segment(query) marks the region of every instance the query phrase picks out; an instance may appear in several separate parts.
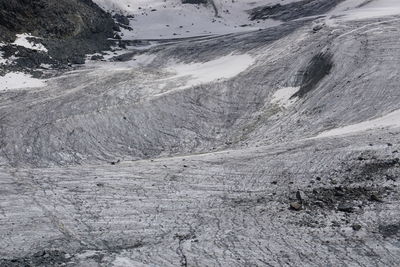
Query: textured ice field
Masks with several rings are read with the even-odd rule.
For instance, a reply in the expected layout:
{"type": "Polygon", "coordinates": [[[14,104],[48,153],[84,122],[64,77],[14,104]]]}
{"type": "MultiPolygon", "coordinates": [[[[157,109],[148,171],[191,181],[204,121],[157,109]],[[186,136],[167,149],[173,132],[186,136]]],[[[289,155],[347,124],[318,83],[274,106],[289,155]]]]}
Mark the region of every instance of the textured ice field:
{"type": "MultiPolygon", "coordinates": [[[[397,15],[380,13],[364,19],[332,16],[287,22],[258,31],[180,40],[154,40],[146,46],[128,45],[127,49],[108,53],[105,61],[88,60],[85,66],[50,79],[38,87],[0,91],[0,266],[147,266],[400,266],[400,200],[399,196],[400,152],[399,92],[400,76],[400,20],[397,15]]],[[[378,0],[361,6],[359,10],[376,7],[380,3],[398,3],[378,0]]],[[[361,5],[350,0],[346,8],[361,5]]]]}

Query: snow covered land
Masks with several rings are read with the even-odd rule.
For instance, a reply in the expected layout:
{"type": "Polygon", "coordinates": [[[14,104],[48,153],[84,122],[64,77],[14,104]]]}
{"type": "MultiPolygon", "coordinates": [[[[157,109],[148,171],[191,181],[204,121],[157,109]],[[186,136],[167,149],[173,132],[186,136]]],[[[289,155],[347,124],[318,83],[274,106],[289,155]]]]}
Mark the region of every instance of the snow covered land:
{"type": "Polygon", "coordinates": [[[30,75],[24,73],[12,72],[4,75],[5,76],[0,76],[0,91],[4,90],[8,90],[22,88],[35,88],[44,86],[45,84],[43,80],[39,79],[32,78],[30,75]]]}
{"type": "Polygon", "coordinates": [[[364,266],[400,266],[400,92],[400,1],[392,0],[92,0],[39,0],[43,9],[26,8],[27,3],[17,0],[12,4],[0,3],[0,266],[364,266]]]}
{"type": "Polygon", "coordinates": [[[216,5],[204,5],[182,4],[182,0],[170,0],[166,1],[154,0],[140,0],[136,1],[124,0],[120,1],[98,0],[94,0],[98,5],[113,13],[119,13],[128,16],[132,16],[130,23],[133,27],[133,31],[123,30],[123,38],[149,39],[170,38],[220,34],[248,31],[271,26],[278,25],[279,22],[271,20],[255,22],[250,22],[247,11],[255,7],[266,4],[282,2],[278,0],[243,0],[239,1],[225,0],[219,0],[211,1],[216,5]]]}

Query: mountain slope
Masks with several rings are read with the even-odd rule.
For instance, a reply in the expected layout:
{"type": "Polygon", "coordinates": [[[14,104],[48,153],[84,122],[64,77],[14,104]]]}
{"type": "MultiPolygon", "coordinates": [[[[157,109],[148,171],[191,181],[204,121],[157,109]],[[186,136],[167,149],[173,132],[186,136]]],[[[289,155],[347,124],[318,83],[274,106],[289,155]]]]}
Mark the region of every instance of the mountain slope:
{"type": "Polygon", "coordinates": [[[119,29],[109,14],[102,10],[90,0],[63,0],[59,1],[49,0],[37,0],[33,1],[19,0],[12,1],[0,0],[0,75],[11,71],[30,72],[37,76],[48,68],[65,68],[70,64],[83,64],[86,54],[99,52],[110,49],[110,43],[108,39],[114,37],[114,31],[119,29]],[[31,49],[39,45],[44,49],[31,49]]]}

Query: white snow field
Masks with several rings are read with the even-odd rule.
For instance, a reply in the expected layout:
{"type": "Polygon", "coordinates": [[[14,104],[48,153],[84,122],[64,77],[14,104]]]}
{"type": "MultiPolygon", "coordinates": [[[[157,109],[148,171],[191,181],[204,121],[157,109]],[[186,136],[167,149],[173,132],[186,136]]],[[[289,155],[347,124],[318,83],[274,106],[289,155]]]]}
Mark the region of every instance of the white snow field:
{"type": "Polygon", "coordinates": [[[192,63],[188,64],[182,63],[172,64],[165,68],[165,70],[174,74],[170,79],[184,78],[186,77],[188,78],[185,85],[177,88],[175,89],[178,90],[200,85],[223,79],[227,79],[232,78],[236,76],[240,73],[244,71],[253,64],[255,61],[253,57],[249,55],[233,55],[231,54],[226,56],[210,61],[199,63],[192,63]]]}
{"type": "Polygon", "coordinates": [[[275,0],[242,0],[238,1],[226,0],[214,0],[215,4],[218,10],[218,16],[216,16],[215,11],[211,6],[186,4],[182,4],[180,0],[167,0],[169,1],[157,0],[95,0],[97,4],[107,11],[121,13],[127,15],[134,15],[134,18],[130,20],[133,27],[133,31],[123,30],[123,39],[145,39],[178,38],[205,35],[225,34],[259,29],[278,25],[280,22],[271,20],[254,22],[249,21],[249,15],[247,11],[260,5],[293,2],[287,0],[283,1],[275,0]]]}
{"type": "Polygon", "coordinates": [[[34,78],[31,75],[19,72],[12,72],[4,75],[5,76],[0,76],[0,92],[3,91],[11,90],[16,89],[31,88],[35,88],[42,87],[46,85],[45,80],[34,78]]]}

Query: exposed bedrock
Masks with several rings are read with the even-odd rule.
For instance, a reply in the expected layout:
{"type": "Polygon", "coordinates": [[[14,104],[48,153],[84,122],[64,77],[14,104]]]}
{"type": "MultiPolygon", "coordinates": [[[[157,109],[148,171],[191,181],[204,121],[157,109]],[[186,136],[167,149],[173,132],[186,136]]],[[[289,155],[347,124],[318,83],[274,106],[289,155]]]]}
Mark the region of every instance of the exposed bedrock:
{"type": "Polygon", "coordinates": [[[15,66],[8,66],[8,71],[13,70],[21,70],[30,71],[33,67],[37,68],[42,64],[52,64],[55,68],[70,63],[84,63],[85,54],[98,52],[109,49],[110,45],[108,38],[114,38],[114,31],[118,29],[111,16],[101,9],[90,0],[18,0],[12,1],[4,0],[0,0],[0,42],[9,43],[14,41],[16,34],[28,33],[40,39],[33,38],[29,41],[41,43],[48,49],[48,53],[33,50],[29,50],[16,46],[5,46],[0,49],[4,51],[5,59],[13,56],[17,57],[15,66]],[[9,54],[12,49],[16,50],[14,54],[9,54]],[[18,54],[21,49],[22,54],[18,54]]]}

